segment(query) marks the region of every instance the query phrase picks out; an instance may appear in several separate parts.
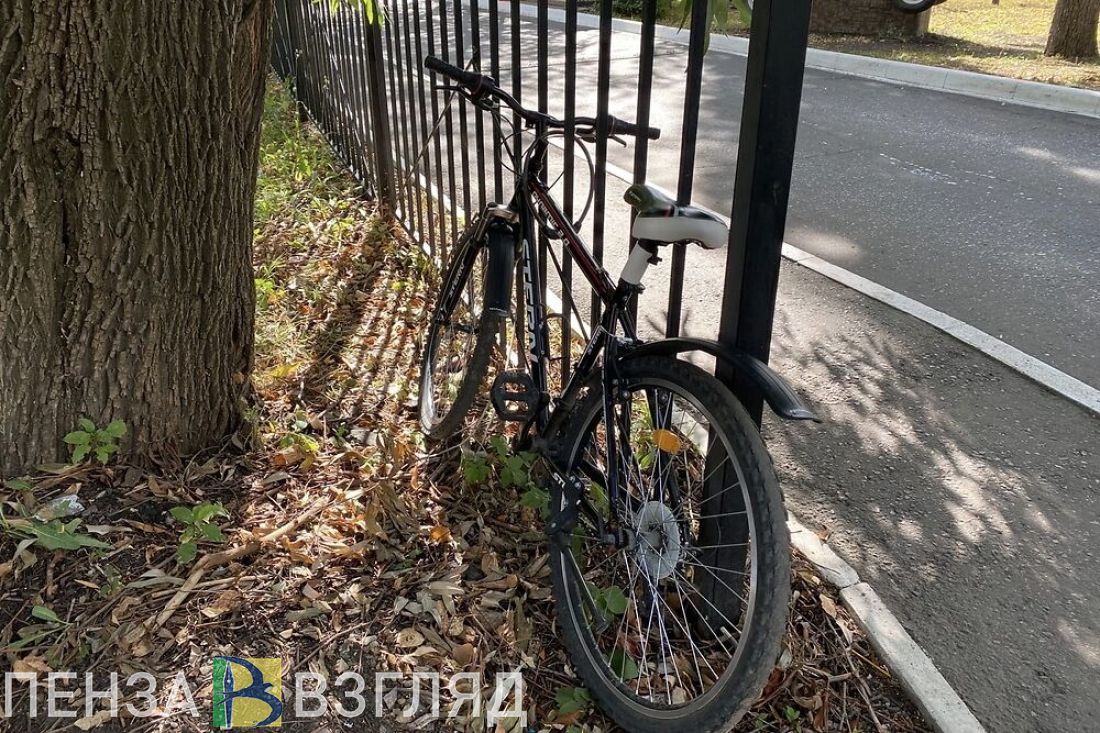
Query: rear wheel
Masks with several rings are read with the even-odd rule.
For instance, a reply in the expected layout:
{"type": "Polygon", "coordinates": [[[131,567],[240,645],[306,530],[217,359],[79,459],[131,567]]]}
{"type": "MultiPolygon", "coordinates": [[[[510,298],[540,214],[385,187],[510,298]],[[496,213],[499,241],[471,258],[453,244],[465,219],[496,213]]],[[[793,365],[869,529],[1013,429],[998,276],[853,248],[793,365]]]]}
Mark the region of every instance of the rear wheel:
{"type": "Polygon", "coordinates": [[[485,276],[489,255],[484,238],[475,239],[474,235],[480,228],[475,220],[460,241],[450,267],[445,275],[423,350],[419,394],[419,415],[421,428],[426,437],[435,442],[451,437],[461,429],[466,416],[483,386],[493,352],[501,317],[485,308],[485,276]]]}
{"type": "MultiPolygon", "coordinates": [[[[626,730],[639,732],[706,731],[725,730],[741,717],[760,692],[774,664],[785,625],[790,586],[788,537],[784,509],[774,470],[754,423],[728,390],[712,376],[688,363],[666,358],[640,358],[622,363],[620,393],[608,418],[599,385],[592,387],[563,428],[557,454],[585,484],[585,507],[566,549],[551,541],[551,568],[558,619],[565,642],[585,685],[605,712],[626,730]],[[619,542],[611,542],[596,530],[610,515],[605,419],[614,420],[619,471],[619,542]]],[[[562,492],[551,489],[551,509],[559,518],[566,502],[562,492]]]]}

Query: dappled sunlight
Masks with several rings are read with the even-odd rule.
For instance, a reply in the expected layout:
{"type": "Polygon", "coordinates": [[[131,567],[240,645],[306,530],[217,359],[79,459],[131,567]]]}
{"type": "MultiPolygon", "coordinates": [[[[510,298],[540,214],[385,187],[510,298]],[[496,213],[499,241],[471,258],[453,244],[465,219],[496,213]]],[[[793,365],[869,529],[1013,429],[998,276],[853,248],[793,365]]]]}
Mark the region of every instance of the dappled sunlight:
{"type": "Polygon", "coordinates": [[[1100,670],[1100,635],[1094,632],[1062,619],[1057,624],[1060,635],[1070,648],[1079,655],[1082,660],[1093,669],[1100,670]]]}
{"type": "MultiPolygon", "coordinates": [[[[1070,589],[1093,591],[1094,563],[1100,552],[1098,490],[1100,483],[1100,423],[1014,373],[911,318],[878,305],[789,263],[781,279],[772,364],[808,398],[824,424],[810,426],[765,419],[766,432],[792,512],[809,526],[829,534],[829,542],[878,590],[919,641],[935,633],[939,651],[966,640],[973,657],[959,668],[982,669],[1004,648],[996,634],[966,634],[967,619],[989,629],[1029,629],[1027,638],[1013,637],[1019,659],[1040,659],[1053,638],[1064,650],[1062,667],[1045,666],[1038,672],[1057,694],[1084,695],[1089,684],[1079,665],[1095,668],[1100,626],[1094,599],[1070,589]],[[806,298],[806,290],[828,288],[830,299],[806,298]]],[[[965,696],[970,680],[964,675],[948,676],[965,696]]]]}

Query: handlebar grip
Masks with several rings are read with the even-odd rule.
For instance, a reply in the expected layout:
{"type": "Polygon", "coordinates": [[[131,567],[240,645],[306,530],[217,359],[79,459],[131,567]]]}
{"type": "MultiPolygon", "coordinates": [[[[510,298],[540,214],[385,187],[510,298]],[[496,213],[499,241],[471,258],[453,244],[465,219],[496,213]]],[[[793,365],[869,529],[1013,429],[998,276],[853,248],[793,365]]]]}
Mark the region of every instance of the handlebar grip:
{"type": "Polygon", "coordinates": [[[474,94],[478,94],[486,89],[495,87],[496,83],[493,78],[473,72],[463,70],[434,56],[429,56],[424,59],[424,67],[429,70],[437,72],[459,84],[466,87],[474,94]]]}
{"type": "Polygon", "coordinates": [[[651,140],[658,140],[661,134],[660,129],[651,127],[647,128],[643,128],[633,123],[627,122],[610,115],[608,117],[609,133],[613,135],[626,135],[636,137],[646,137],[651,140]]]}

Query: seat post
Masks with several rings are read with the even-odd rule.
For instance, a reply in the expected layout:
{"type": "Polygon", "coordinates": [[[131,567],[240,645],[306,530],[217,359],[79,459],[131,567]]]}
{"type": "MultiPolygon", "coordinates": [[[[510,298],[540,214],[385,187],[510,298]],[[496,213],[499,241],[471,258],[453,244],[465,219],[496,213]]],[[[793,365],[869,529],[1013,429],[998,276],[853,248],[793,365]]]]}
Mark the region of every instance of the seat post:
{"type": "Polygon", "coordinates": [[[620,275],[620,282],[635,287],[639,286],[649,266],[658,262],[657,251],[658,243],[651,240],[638,240],[635,246],[631,251],[620,275]]]}

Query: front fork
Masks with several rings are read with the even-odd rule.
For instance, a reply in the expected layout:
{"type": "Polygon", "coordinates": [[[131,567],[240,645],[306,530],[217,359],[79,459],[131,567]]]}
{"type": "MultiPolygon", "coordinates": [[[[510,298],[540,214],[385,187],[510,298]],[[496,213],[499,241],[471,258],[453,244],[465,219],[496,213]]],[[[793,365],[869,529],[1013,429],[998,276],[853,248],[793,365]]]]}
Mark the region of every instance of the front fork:
{"type": "Polygon", "coordinates": [[[563,460],[570,458],[548,449],[549,443],[545,440],[539,441],[558,495],[562,498],[561,505],[553,508],[546,530],[550,542],[560,550],[586,610],[592,618],[597,634],[612,621],[597,606],[572,549],[573,533],[582,512],[589,518],[596,535],[593,539],[620,549],[631,545],[633,540],[620,515],[621,500],[619,448],[617,435],[616,402],[622,392],[621,379],[617,369],[619,340],[615,333],[621,312],[638,288],[636,284],[621,281],[614,298],[609,304],[600,328],[578,363],[577,368],[563,392],[563,398],[549,421],[547,434],[551,436],[562,427],[565,412],[571,409],[581,388],[595,368],[599,367],[606,457],[604,475],[589,477],[594,481],[600,478],[606,490],[609,507],[606,520],[592,505],[580,474],[585,472],[585,459],[582,452],[575,467],[566,466],[563,460]],[[602,351],[602,364],[596,365],[602,351]]]}

